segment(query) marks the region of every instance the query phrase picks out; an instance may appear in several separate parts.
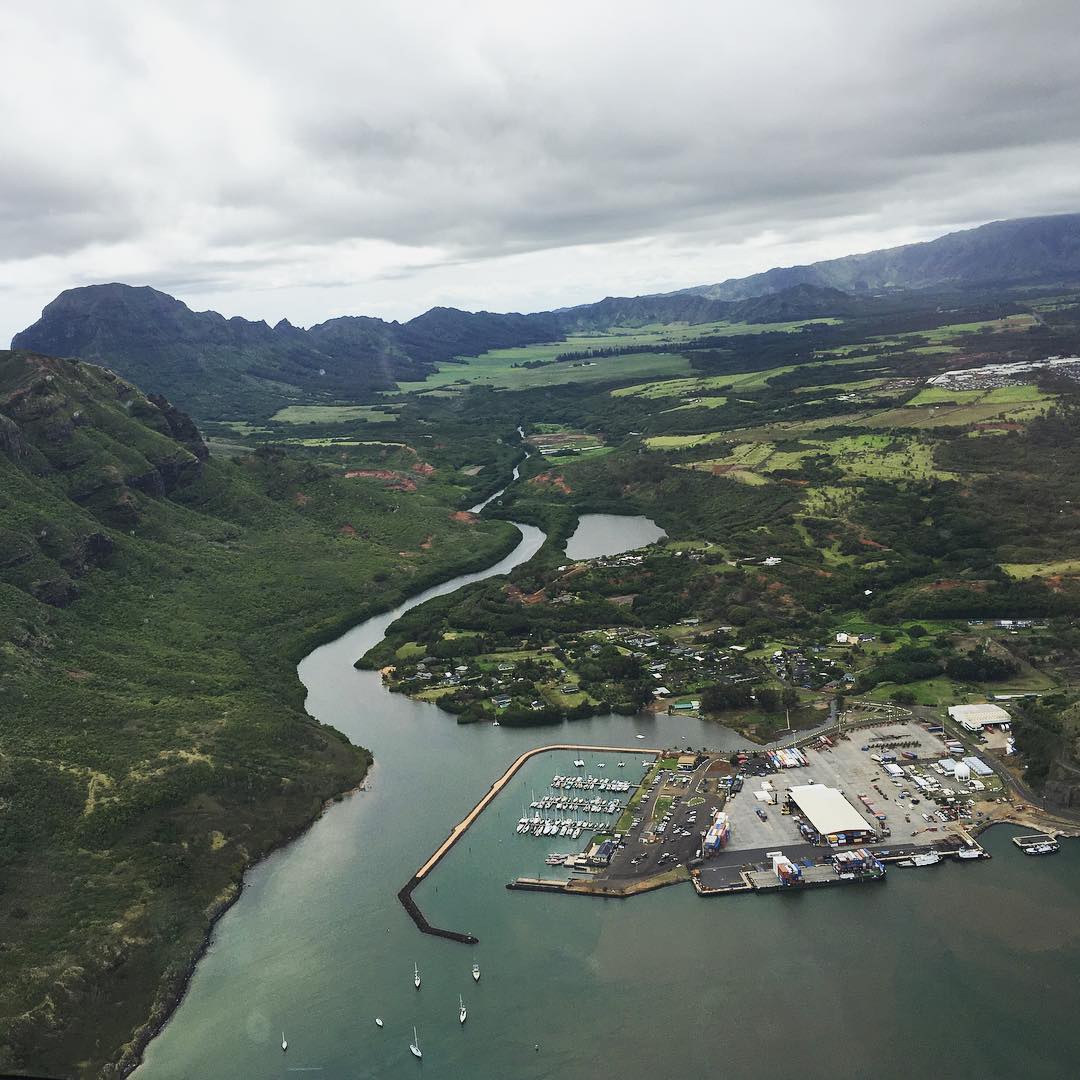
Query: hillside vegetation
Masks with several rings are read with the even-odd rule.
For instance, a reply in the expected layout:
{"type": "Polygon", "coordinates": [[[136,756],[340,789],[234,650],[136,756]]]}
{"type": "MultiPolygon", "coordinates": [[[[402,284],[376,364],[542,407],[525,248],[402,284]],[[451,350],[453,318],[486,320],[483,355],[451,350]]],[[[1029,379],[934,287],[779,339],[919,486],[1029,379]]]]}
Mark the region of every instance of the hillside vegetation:
{"type": "Polygon", "coordinates": [[[313,450],[265,447],[231,460],[212,458],[194,425],[162,398],[149,398],[111,372],[88,364],[0,352],[0,948],[0,1070],[95,1076],[125,1050],[174,996],[215,912],[232,897],[246,866],[311,822],[325,801],[361,782],[370,756],[306,715],[294,664],[310,647],[360,618],[441,577],[493,561],[518,535],[506,524],[476,522],[453,511],[461,492],[415,455],[394,462],[412,479],[408,498],[337,451],[330,462],[313,450]]]}

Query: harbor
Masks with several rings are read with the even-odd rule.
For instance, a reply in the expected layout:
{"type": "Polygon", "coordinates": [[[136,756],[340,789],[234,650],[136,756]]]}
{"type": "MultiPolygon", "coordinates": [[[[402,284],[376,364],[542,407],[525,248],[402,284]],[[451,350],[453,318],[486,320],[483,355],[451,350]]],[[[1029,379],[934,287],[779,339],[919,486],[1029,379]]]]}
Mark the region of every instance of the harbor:
{"type": "MultiPolygon", "coordinates": [[[[519,874],[506,887],[624,898],[662,886],[690,880],[698,896],[795,891],[832,885],[884,882],[891,867],[903,871],[932,867],[945,860],[968,863],[989,857],[974,835],[1003,794],[991,778],[994,771],[937,728],[894,716],[856,732],[808,738],[804,745],[730,753],[669,749],[639,762],[646,772],[623,807],[619,798],[603,799],[608,791],[630,792],[632,783],[584,772],[555,774],[546,793],[534,796],[515,826],[519,837],[583,842],[579,850],[551,850],[544,865],[568,873],[564,881],[519,874]],[[601,833],[597,814],[619,819],[601,833]],[[585,808],[589,818],[574,816],[585,808]]],[[[1053,837],[1033,837],[1027,852],[1047,853],[1053,837]]]]}
{"type": "MultiPolygon", "coordinates": [[[[138,1076],[156,1080],[280,1075],[280,1027],[288,1029],[288,1067],[341,1075],[397,1076],[416,1023],[425,1058],[449,1075],[541,1079],[557,1070],[572,1074],[585,1037],[596,1056],[627,1080],[667,1075],[669,1056],[602,1024],[583,1029],[580,1002],[619,995],[627,1015],[652,1017],[679,1044],[685,1072],[716,1070],[716,1049],[698,1035],[716,1012],[706,998],[678,992],[687,978],[758,970],[764,942],[798,946],[800,964],[781,979],[745,978],[725,1000],[724,1058],[741,1075],[798,1061],[805,1077],[835,1077],[836,1064],[820,1053],[822,1036],[840,1013],[875,1032],[874,1043],[852,1040],[847,1068],[893,1080],[958,1059],[971,1075],[1017,1075],[1031,1069],[1028,1041],[1014,1038],[1017,1024],[1042,1042],[1047,1075],[1065,1075],[1079,1051],[1070,1012],[1080,946],[1075,917],[1080,848],[1066,844],[1054,859],[1024,858],[1009,837],[1047,827],[1003,800],[967,829],[995,859],[973,870],[948,859],[925,871],[889,870],[886,887],[863,890],[815,889],[808,897],[815,922],[844,932],[807,933],[805,905],[776,902],[710,905],[666,869],[625,882],[610,898],[640,896],[639,903],[549,903],[567,868],[546,868],[544,857],[585,847],[515,834],[522,805],[582,759],[594,776],[619,768],[631,782],[653,772],[640,766],[647,747],[713,746],[725,764],[703,777],[707,796],[688,790],[698,779],[659,783],[643,809],[630,790],[631,818],[654,811],[656,798],[682,797],[685,815],[697,810],[699,831],[708,824],[701,799],[731,786],[735,846],[708,861],[750,860],[753,848],[799,856],[793,836],[739,836],[791,820],[764,801],[765,823],[753,811],[761,780],[800,775],[822,781],[837,752],[804,750],[810,767],[757,777],[751,752],[740,788],[731,760],[746,742],[736,732],[692,716],[604,715],[573,725],[577,740],[603,749],[532,757],[423,880],[416,896],[433,924],[472,930],[482,939],[467,951],[438,936],[420,934],[385,880],[408,880],[424,854],[447,840],[447,822],[463,819],[495,777],[539,740],[537,730],[456,725],[435,707],[382,691],[378,674],[352,667],[399,611],[367,622],[311,655],[301,667],[311,713],[373,749],[378,763],[365,790],[332,805],[312,831],[253,870],[240,900],[222,919],[176,1016],[152,1044],[138,1076]],[[760,1037],[760,1018],[784,1008],[783,1048],[770,1056],[760,1037]],[[893,1069],[874,1048],[884,1041],[906,1046],[903,1060],[893,1069]],[[932,1000],[941,1031],[927,1029],[928,981],[945,989],[932,1000]],[[535,879],[541,891],[505,890],[514,876],[535,879]],[[470,1011],[464,1031],[457,1018],[462,988],[470,1011]],[[473,988],[468,969],[475,956],[485,975],[473,988]],[[992,1015],[994,1022],[972,1032],[971,1014],[992,1015]],[[414,959],[423,971],[423,991],[413,989],[414,959]],[[1009,979],[1013,996],[1003,1006],[1000,979],[1009,979]],[[1022,830],[988,823],[1023,818],[1022,830]],[[718,968],[711,943],[723,943],[718,968]],[[524,1018],[508,1030],[505,1016],[524,1018]]],[[[906,826],[897,787],[878,781],[889,802],[859,781],[866,768],[844,790],[869,795],[880,811],[906,826]]],[[[624,848],[615,861],[671,851],[675,814],[656,843],[624,848]]],[[[844,744],[859,759],[873,736],[863,732],[844,744]]],[[[908,831],[946,826],[924,821],[917,805],[908,831]]],[[[927,841],[927,836],[901,838],[895,825],[888,843],[927,841]]],[[[927,759],[917,769],[941,779],[927,759]]],[[[449,592],[472,577],[438,587],[449,592]]]]}
{"type": "MultiPolygon", "coordinates": [[[[416,926],[424,933],[474,945],[479,939],[470,932],[449,930],[432,926],[413,899],[413,892],[455,845],[461,840],[487,807],[506,787],[523,766],[538,755],[560,751],[647,754],[655,756],[660,752],[639,747],[609,747],[598,745],[562,743],[532,748],[519,755],[470,811],[451,831],[449,835],[399,891],[397,896],[416,926]]],[[[600,793],[629,791],[629,783],[581,775],[569,776],[555,775],[551,788],[562,792],[577,790],[599,792],[593,799],[548,796],[541,800],[534,800],[536,813],[535,820],[524,815],[517,825],[519,834],[534,836],[570,835],[575,832],[579,838],[583,831],[594,832],[597,824],[595,819],[603,814],[609,817],[621,811],[618,799],[600,798],[600,793]],[[579,819],[540,818],[539,809],[568,808],[572,802],[585,816],[579,819]]]]}

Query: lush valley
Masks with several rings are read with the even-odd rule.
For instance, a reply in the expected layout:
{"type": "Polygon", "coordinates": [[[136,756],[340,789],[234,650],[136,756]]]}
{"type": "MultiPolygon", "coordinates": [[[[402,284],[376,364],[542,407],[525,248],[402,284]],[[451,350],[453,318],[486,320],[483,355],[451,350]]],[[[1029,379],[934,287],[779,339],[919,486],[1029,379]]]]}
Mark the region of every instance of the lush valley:
{"type": "MultiPolygon", "coordinates": [[[[838,696],[929,707],[1016,693],[1014,774],[1065,807],[1077,801],[1080,724],[1073,688],[1080,665],[1080,366],[1043,361],[1080,352],[1080,295],[1067,287],[990,287],[945,260],[936,290],[891,291],[908,277],[798,281],[754,296],[633,297],[524,317],[436,309],[406,324],[345,317],[305,330],[198,314],[156,291],[108,285],[63,294],[18,342],[83,360],[60,360],[24,350],[0,354],[0,816],[3,1066],[95,1075],[109,1062],[132,1063],[134,1044],[171,1004],[215,914],[232,899],[246,866],[305,827],[326,802],[362,782],[370,756],[306,716],[294,663],[318,641],[438,579],[491,563],[515,541],[509,520],[541,525],[549,539],[530,563],[410,611],[360,664],[383,669],[389,689],[439,703],[462,723],[552,724],[609,710],[693,710],[761,740],[818,722],[838,696]],[[583,512],[644,514],[666,530],[667,540],[625,555],[569,560],[564,544],[583,512]],[[465,510],[502,486],[516,463],[522,478],[478,517],[465,510]],[[202,417],[199,428],[162,391],[202,417]]],[[[1048,273],[1067,277],[1070,219],[1062,219],[1048,273]]]]}
{"type": "MultiPolygon", "coordinates": [[[[231,900],[246,866],[311,823],[324,801],[362,782],[369,755],[307,717],[293,665],[312,645],[433,580],[493,561],[517,536],[508,525],[462,520],[455,509],[468,487],[446,481],[429,461],[407,454],[399,463],[407,495],[362,472],[372,447],[336,448],[332,464],[318,460],[319,450],[260,448],[233,458],[209,454],[194,426],[162,399],[152,400],[104,369],[17,352],[0,355],[0,877],[1,1067],[54,1073],[94,1075],[172,1002],[214,915],[231,900]]],[[[499,459],[493,436],[477,439],[471,453],[499,459]]]]}

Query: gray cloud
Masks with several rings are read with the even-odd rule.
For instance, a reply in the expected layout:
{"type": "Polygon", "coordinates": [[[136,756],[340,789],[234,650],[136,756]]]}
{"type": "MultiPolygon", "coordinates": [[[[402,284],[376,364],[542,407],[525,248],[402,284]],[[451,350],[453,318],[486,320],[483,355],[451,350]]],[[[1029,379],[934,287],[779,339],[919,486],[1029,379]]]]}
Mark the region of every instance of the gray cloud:
{"type": "Polygon", "coordinates": [[[1078,209],[1080,150],[1080,9],[1071,3],[913,2],[900,7],[825,0],[754,5],[607,3],[530,8],[491,2],[404,5],[214,3],[71,3],[0,13],[7,65],[0,89],[0,335],[22,328],[60,288],[99,279],[147,282],[230,312],[311,322],[348,309],[405,317],[436,303],[526,309],[683,285],[927,236],[993,218],[1078,209]]]}

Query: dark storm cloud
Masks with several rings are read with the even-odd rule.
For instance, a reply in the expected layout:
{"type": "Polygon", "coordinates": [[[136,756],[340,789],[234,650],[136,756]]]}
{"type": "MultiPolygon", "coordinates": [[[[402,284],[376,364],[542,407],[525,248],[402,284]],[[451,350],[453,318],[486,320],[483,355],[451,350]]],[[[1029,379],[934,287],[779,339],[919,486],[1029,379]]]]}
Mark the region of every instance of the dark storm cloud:
{"type": "Polygon", "coordinates": [[[916,238],[985,219],[1080,209],[1074,178],[1080,165],[1080,9],[1069,3],[920,3],[899,6],[850,3],[548,5],[542,10],[491,2],[408,6],[344,4],[78,4],[0,15],[10,63],[0,93],[5,168],[0,176],[0,266],[16,311],[78,281],[118,277],[214,294],[275,296],[275,306],[321,314],[315,296],[323,289],[328,308],[366,298],[397,314],[453,297],[491,308],[510,296],[560,302],[613,292],[635,265],[639,292],[694,274],[711,281],[777,263],[916,238]],[[495,283],[484,291],[488,263],[499,263],[495,283]]]}

